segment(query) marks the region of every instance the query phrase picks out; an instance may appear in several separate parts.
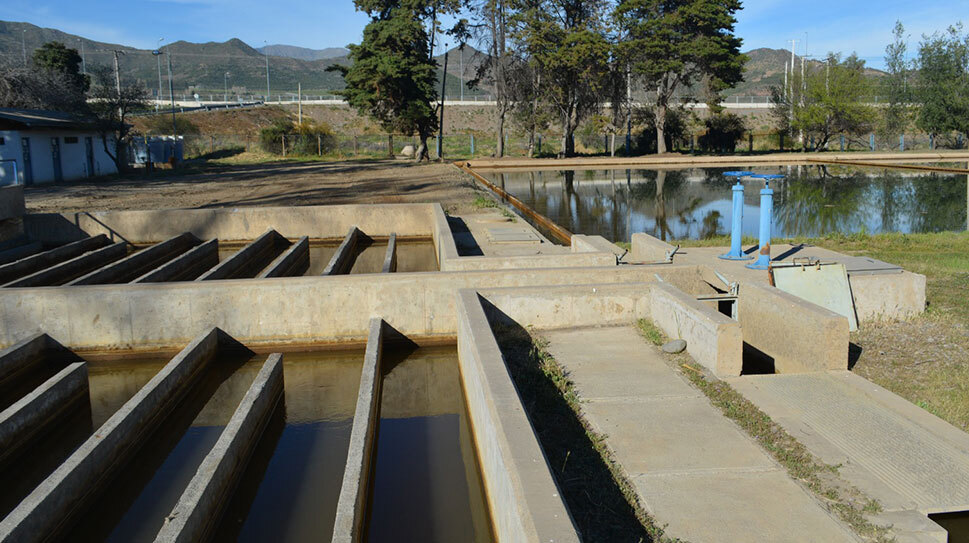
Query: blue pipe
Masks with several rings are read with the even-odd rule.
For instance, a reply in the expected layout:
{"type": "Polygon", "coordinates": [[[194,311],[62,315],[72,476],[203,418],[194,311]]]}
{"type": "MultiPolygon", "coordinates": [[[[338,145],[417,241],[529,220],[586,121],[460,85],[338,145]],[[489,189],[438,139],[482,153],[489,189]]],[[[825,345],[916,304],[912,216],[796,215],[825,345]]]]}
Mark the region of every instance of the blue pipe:
{"type": "Polygon", "coordinates": [[[773,190],[769,188],[769,179],[765,183],[765,188],[760,191],[761,198],[760,207],[760,249],[758,258],[755,262],[749,263],[746,267],[751,269],[766,270],[770,263],[770,249],[772,218],[773,198],[773,190]]]}
{"type": "Polygon", "coordinates": [[[742,247],[742,224],[744,200],[744,185],[738,181],[738,183],[732,187],[733,205],[732,216],[731,239],[731,247],[729,252],[718,257],[727,260],[748,260],[754,257],[744,254],[742,247]]]}

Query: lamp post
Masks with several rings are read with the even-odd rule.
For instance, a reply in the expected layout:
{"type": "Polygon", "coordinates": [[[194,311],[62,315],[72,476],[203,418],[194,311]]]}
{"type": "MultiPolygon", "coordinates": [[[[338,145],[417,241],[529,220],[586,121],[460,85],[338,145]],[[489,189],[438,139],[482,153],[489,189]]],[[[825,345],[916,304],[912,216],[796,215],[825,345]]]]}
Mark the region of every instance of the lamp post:
{"type": "Polygon", "coordinates": [[[23,29],[22,32],[22,40],[23,62],[25,68],[27,65],[27,55],[25,41],[25,36],[27,29],[23,29]]]}
{"type": "Polygon", "coordinates": [[[163,37],[158,39],[158,50],[152,52],[156,57],[157,64],[158,84],[158,94],[156,104],[156,109],[160,108],[160,101],[162,98],[162,81],[160,61],[160,54],[161,44],[164,39],[163,37]]]}
{"type": "Polygon", "coordinates": [[[266,46],[263,51],[264,53],[266,64],[266,83],[267,87],[266,98],[266,103],[270,102],[270,73],[267,46],[268,48],[268,42],[264,40],[264,45],[266,46]]]}
{"type": "Polygon", "coordinates": [[[440,108],[439,133],[437,144],[438,161],[443,161],[443,141],[444,119],[444,106],[447,74],[448,54],[448,48],[449,44],[445,43],[444,68],[442,78],[442,82],[440,108]]]}
{"type": "Polygon", "coordinates": [[[230,74],[227,70],[224,74],[224,101],[227,105],[228,103],[228,93],[227,80],[230,74]]]}

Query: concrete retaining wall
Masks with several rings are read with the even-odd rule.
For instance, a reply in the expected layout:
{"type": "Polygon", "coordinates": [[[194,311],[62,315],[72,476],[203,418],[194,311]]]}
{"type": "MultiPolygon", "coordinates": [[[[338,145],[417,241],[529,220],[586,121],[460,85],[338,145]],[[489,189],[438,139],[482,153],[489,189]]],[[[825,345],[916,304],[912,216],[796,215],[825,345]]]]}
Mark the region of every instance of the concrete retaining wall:
{"type": "Polygon", "coordinates": [[[687,343],[687,350],[694,360],[710,370],[719,377],[740,376],[743,365],[743,336],[740,323],[720,313],[668,283],[653,283],[650,289],[648,318],[668,336],[674,339],[684,339],[687,343]]]}
{"type": "Polygon", "coordinates": [[[744,342],[773,359],[776,373],[796,373],[829,370],[848,370],[849,327],[847,318],[824,308],[770,286],[745,282],[740,285],[738,308],[738,319],[741,324],[744,342]]]}
{"type": "Polygon", "coordinates": [[[123,259],[71,281],[68,285],[83,285],[117,283],[132,281],[201,243],[199,239],[189,233],[184,233],[180,235],[136,252],[123,259]]]}
{"type": "Polygon", "coordinates": [[[87,365],[83,362],[77,362],[67,366],[34,390],[0,413],[0,465],[8,458],[15,456],[25,447],[29,445],[33,437],[45,431],[65,413],[76,408],[79,401],[89,402],[87,365]]]}
{"type": "Polygon", "coordinates": [[[74,258],[90,251],[107,246],[111,243],[105,235],[99,235],[74,241],[66,245],[7,264],[0,267],[0,286],[16,279],[29,275],[74,258]]]}
{"type": "Polygon", "coordinates": [[[926,306],[926,279],[924,275],[903,271],[902,273],[869,275],[853,274],[849,278],[857,318],[859,322],[868,322],[890,320],[908,320],[922,314],[926,306]]]}
{"type": "Polygon", "coordinates": [[[473,436],[479,458],[483,483],[497,541],[546,542],[578,542],[580,538],[563,501],[507,369],[477,294],[471,290],[461,290],[458,295],[458,352],[462,383],[466,398],[473,436]]]}
{"type": "Polygon", "coordinates": [[[479,289],[478,293],[486,302],[486,312],[494,308],[494,312],[488,314],[492,321],[509,319],[523,326],[532,326],[538,329],[549,329],[617,325],[634,323],[640,316],[648,316],[649,308],[650,284],[646,283],[615,285],[580,285],[570,286],[479,289]]]}
{"type": "Polygon", "coordinates": [[[211,329],[194,340],[163,368],[112,416],[86,441],[46,479],[31,492],[0,524],[0,541],[23,542],[43,541],[54,537],[71,524],[73,515],[84,506],[117,466],[121,465],[134,453],[144,437],[154,430],[168,412],[184,395],[196,377],[213,357],[220,346],[231,342],[219,329],[211,329]]]}
{"type": "Polygon", "coordinates": [[[367,496],[375,443],[376,431],[380,416],[382,374],[381,363],[383,349],[384,323],[382,319],[375,317],[370,320],[369,335],[360,381],[348,449],[348,454],[338,501],[332,537],[333,543],[354,543],[362,541],[365,527],[367,496]]]}
{"type": "MultiPolygon", "coordinates": [[[[655,281],[653,266],[612,266],[608,268],[582,268],[521,270],[513,273],[490,271],[455,273],[396,273],[381,277],[379,283],[364,274],[326,277],[295,277],[282,281],[269,279],[90,286],[80,286],[67,289],[0,289],[0,346],[6,346],[41,330],[74,349],[170,348],[185,344],[199,333],[216,325],[245,343],[340,341],[360,341],[367,336],[369,315],[378,314],[401,333],[412,337],[452,336],[456,333],[455,290],[462,288],[517,287],[580,284],[639,283],[655,281]]],[[[663,270],[683,269],[684,273],[695,273],[693,266],[663,266],[663,270]]]]}
{"type": "Polygon", "coordinates": [[[176,281],[186,281],[195,279],[219,263],[218,240],[213,239],[203,243],[140,277],[134,279],[131,283],[146,283],[176,281]]]}
{"type": "Polygon", "coordinates": [[[283,376],[282,355],[277,353],[269,356],[257,375],[214,446],[202,462],[174,508],[168,516],[155,541],[160,542],[195,542],[208,540],[221,517],[222,512],[265,428],[271,414],[283,396],[283,376]]]}
{"type": "Polygon", "coordinates": [[[309,237],[303,236],[295,242],[264,269],[256,278],[262,278],[296,276],[301,276],[306,272],[309,266],[309,237]]]}
{"type": "Polygon", "coordinates": [[[631,243],[631,255],[627,260],[635,262],[656,262],[665,260],[668,253],[676,247],[645,233],[633,233],[631,243]]]}
{"type": "Polygon", "coordinates": [[[4,220],[8,219],[21,217],[25,212],[24,185],[9,185],[7,186],[0,186],[0,220],[4,220]]]}
{"type": "Polygon", "coordinates": [[[12,281],[3,285],[4,288],[17,288],[61,285],[69,282],[75,278],[102,267],[111,262],[124,258],[127,253],[127,244],[123,241],[85,253],[74,258],[12,281]]]}
{"type": "Polygon", "coordinates": [[[438,204],[370,204],[354,205],[224,208],[181,210],[141,210],[54,214],[31,214],[25,216],[24,228],[32,239],[53,243],[61,243],[100,233],[113,234],[122,237],[132,243],[156,243],[188,231],[200,239],[217,238],[224,241],[252,240],[271,228],[292,239],[305,235],[312,239],[332,239],[342,237],[351,226],[356,225],[372,236],[387,236],[393,230],[403,237],[429,237],[432,229],[431,213],[434,208],[441,209],[438,204]]]}

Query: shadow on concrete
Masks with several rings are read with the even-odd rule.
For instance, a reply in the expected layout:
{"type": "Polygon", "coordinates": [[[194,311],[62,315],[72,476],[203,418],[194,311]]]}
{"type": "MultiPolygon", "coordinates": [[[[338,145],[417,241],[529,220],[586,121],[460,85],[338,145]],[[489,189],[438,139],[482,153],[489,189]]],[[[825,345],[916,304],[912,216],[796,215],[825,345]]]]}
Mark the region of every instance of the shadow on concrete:
{"type": "Polygon", "coordinates": [[[859,360],[864,349],[859,345],[849,341],[848,360],[848,371],[853,370],[853,369],[859,360]]]}
{"type": "Polygon", "coordinates": [[[745,342],[743,343],[742,364],[741,375],[759,375],[772,374],[776,373],[774,358],[770,356],[749,344],[745,342]]]}
{"type": "Polygon", "coordinates": [[[584,541],[653,542],[654,538],[641,521],[597,449],[597,443],[591,438],[584,422],[568,403],[553,379],[553,374],[546,373],[548,366],[542,354],[534,348],[529,332],[485,300],[481,300],[486,312],[513,381],[547,459],[552,473],[575,523],[584,541]]]}
{"type": "Polygon", "coordinates": [[[455,242],[459,256],[483,256],[483,252],[463,219],[456,217],[448,216],[447,221],[455,242]]]}

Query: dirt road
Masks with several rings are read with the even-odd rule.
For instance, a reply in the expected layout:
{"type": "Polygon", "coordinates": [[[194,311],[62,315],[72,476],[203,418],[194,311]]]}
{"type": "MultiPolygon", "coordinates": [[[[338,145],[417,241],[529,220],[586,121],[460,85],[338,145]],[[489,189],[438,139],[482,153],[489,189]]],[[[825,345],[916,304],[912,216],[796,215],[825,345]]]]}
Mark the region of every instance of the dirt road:
{"type": "Polygon", "coordinates": [[[450,164],[421,164],[390,160],[317,162],[278,162],[248,165],[235,165],[211,163],[188,165],[178,172],[163,171],[151,176],[137,174],[118,179],[101,179],[30,188],[25,191],[27,208],[30,213],[138,209],[193,208],[239,206],[288,206],[360,203],[414,203],[439,202],[452,212],[467,211],[476,192],[470,178],[450,164]]]}

